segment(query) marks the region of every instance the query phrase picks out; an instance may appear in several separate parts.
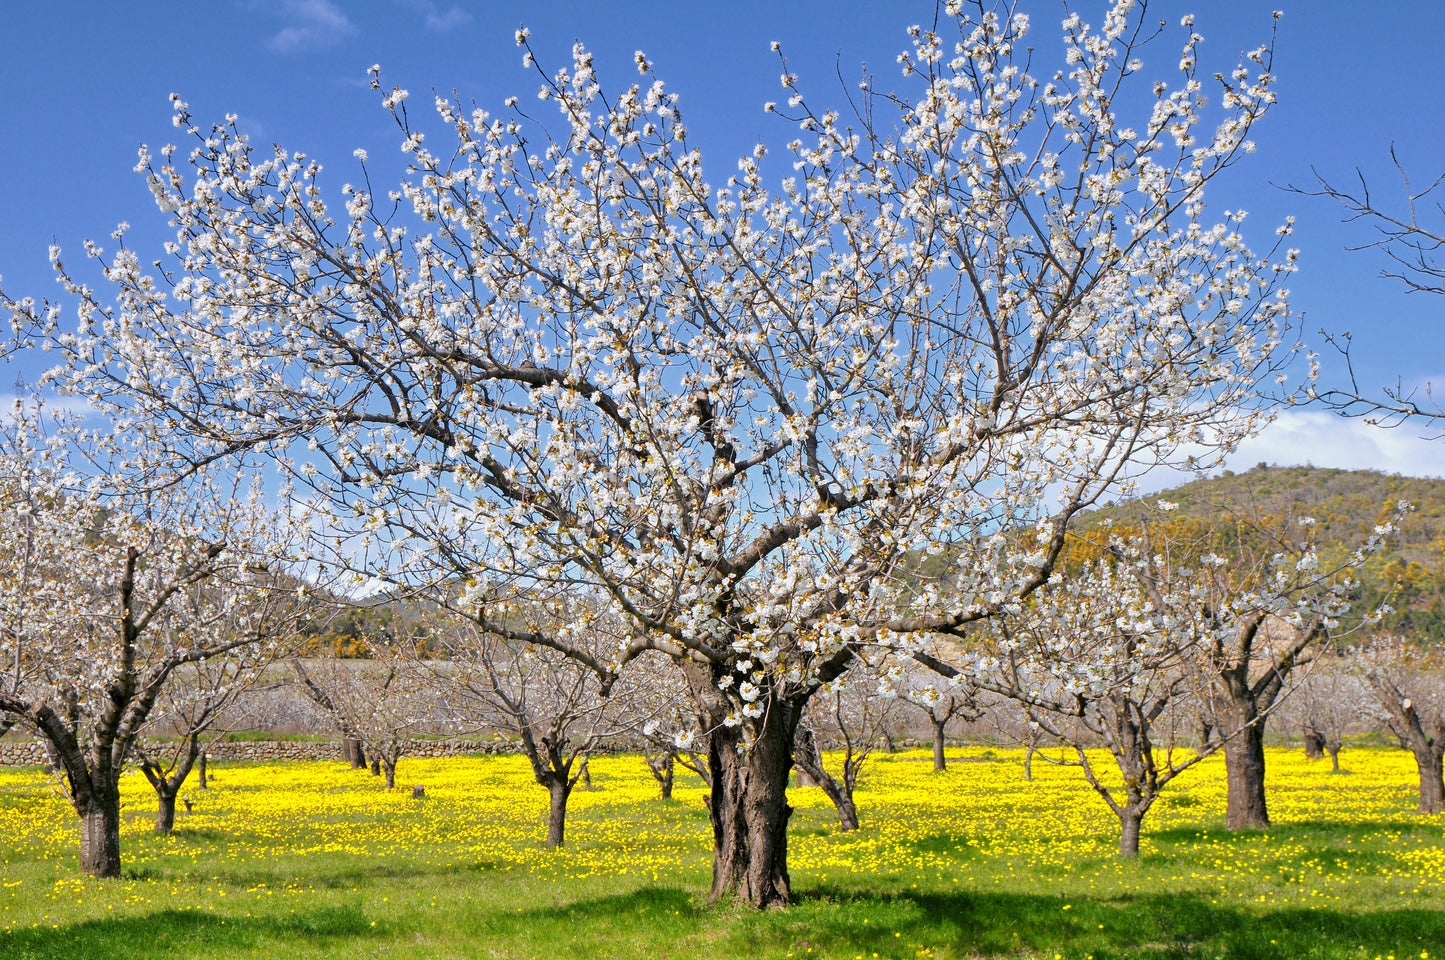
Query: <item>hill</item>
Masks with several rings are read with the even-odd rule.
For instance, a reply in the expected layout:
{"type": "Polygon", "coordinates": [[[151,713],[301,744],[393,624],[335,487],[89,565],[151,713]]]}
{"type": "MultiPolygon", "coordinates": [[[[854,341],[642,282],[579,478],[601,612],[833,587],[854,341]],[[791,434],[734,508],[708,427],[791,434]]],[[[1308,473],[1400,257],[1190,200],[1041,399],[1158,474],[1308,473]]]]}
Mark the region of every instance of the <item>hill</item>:
{"type": "Polygon", "coordinates": [[[1260,464],[1248,471],[1201,479],[1133,501],[1095,509],[1082,518],[1081,533],[1097,527],[1102,521],[1126,522],[1137,515],[1139,503],[1165,500],[1179,505],[1172,515],[1208,527],[1234,525],[1239,518],[1280,524],[1304,516],[1313,517],[1321,554],[1336,558],[1359,545],[1378,524],[1390,518],[1398,501],[1407,500],[1413,507],[1388,548],[1368,562],[1360,575],[1364,584],[1358,608],[1372,607],[1391,594],[1396,612],[1385,621],[1384,628],[1422,639],[1445,640],[1445,480],[1402,476],[1367,470],[1345,470],[1303,466],[1281,467],[1260,464]]]}

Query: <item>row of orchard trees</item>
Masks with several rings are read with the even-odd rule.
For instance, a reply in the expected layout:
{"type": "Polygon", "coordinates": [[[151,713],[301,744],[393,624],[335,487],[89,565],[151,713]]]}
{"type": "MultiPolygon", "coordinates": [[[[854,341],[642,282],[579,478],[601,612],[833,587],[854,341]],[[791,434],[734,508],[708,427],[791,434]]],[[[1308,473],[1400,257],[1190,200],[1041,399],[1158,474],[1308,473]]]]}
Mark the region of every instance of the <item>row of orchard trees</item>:
{"type": "MultiPolygon", "coordinates": [[[[201,598],[277,567],[242,562],[209,483],[247,456],[287,479],[290,502],[314,512],[301,566],[426,599],[476,648],[447,680],[453,695],[516,717],[527,711],[500,678],[513,669],[559,671],[589,722],[603,723],[608,695],[644,676],[676,677],[655,708],[706,764],[715,849],[712,893],[766,906],[789,901],[786,788],[800,722],[817,698],[900,657],[1025,699],[1040,723],[1083,723],[1099,735],[1128,728],[1145,667],[1211,649],[1240,797],[1231,792],[1231,824],[1264,822],[1256,721],[1275,685],[1250,673],[1266,625],[1280,622],[1297,654],[1336,619],[1343,596],[1318,569],[1267,565],[1230,580],[1201,565],[1155,561],[1156,546],[1124,537],[1092,566],[1062,564],[1070,524],[1141,470],[1160,464],[1203,466],[1268,420],[1265,401],[1294,353],[1285,283],[1295,264],[1284,225],[1261,256],[1242,238],[1243,211],[1210,212],[1205,191],[1251,148],[1250,131],[1275,101],[1269,42],[1220,73],[1202,68],[1192,20],[1155,31],[1141,4],[1120,0],[1093,26],[1072,14],[1062,24],[1063,64],[1042,74],[1029,18],[1011,6],[946,0],[931,28],[913,28],[895,82],[865,76],[846,113],[816,107],[784,64],[782,164],[761,143],[721,181],[708,182],[677,102],[639,54],[640,80],[605,92],[591,53],[579,45],[569,66],[537,76],[550,123],[510,105],[500,116],[440,97],[430,126],[374,71],[371,84],[396,122],[407,168],[397,189],[377,192],[367,160],[337,193],[314,158],[251,144],[233,122],[204,128],[176,98],[174,120],[190,145],[143,152],[138,167],[175,234],[162,259],[86,246],[115,296],[101,296],[52,253],[66,295],[56,303],[4,298],[21,340],[60,358],[49,382],[116,420],[117,434],[146,447],[147,495],[218,511],[216,530],[160,515],[143,529],[177,539],[170,553],[112,530],[85,542],[103,551],[89,615],[110,673],[33,687],[26,668],[31,632],[14,642],[17,681],[0,705],[67,747],[85,725],[104,749],[72,758],[78,810],[98,769],[113,780],[145,700],[183,660],[212,656],[211,640],[146,619],[138,587],[201,598]],[[1142,86],[1144,58],[1160,46],[1173,77],[1142,86]],[[947,575],[920,582],[917,557],[947,554],[947,575]],[[1124,719],[1066,707],[1090,698],[1124,719]],[[537,656],[486,659],[496,643],[537,656]],[[137,674],[141,650],[155,651],[156,673],[137,674]]],[[[578,772],[560,739],[543,733],[536,775],[565,789],[578,772]]],[[[125,527],[147,510],[118,488],[89,510],[125,527]]],[[[113,829],[104,824],[95,871],[114,872],[113,829]]]]}
{"type": "MultiPolygon", "coordinates": [[[[21,721],[45,738],[82,821],[82,866],[102,876],[119,869],[119,776],[127,760],[137,763],[158,794],[157,832],[171,829],[178,794],[203,750],[203,737],[239,724],[296,723],[275,710],[277,681],[289,672],[292,686],[393,786],[397,762],[416,732],[502,732],[518,742],[551,799],[546,842],[563,843],[567,802],[593,751],[605,743],[644,747],[666,795],[678,760],[711,783],[712,769],[695,751],[711,735],[677,666],[662,657],[622,676],[600,678],[594,667],[540,640],[564,635],[596,659],[628,639],[603,604],[516,597],[506,609],[507,635],[431,603],[392,599],[386,634],[362,639],[370,660],[316,659],[316,624],[342,605],[282,572],[299,560],[283,519],[228,491],[214,491],[210,509],[196,483],[185,489],[183,513],[144,487],[137,502],[87,496],[79,473],[61,467],[82,451],[105,454],[112,479],[127,469],[92,435],[63,428],[46,436],[38,412],[18,407],[6,437],[7,513],[14,520],[5,550],[17,573],[6,594],[6,724],[21,721]],[[168,757],[140,737],[155,730],[176,737],[168,757]],[[226,532],[229,544],[205,538],[207,531],[226,532]]],[[[1290,685],[1301,687],[1289,718],[1332,755],[1367,701],[1419,762],[1422,811],[1441,809],[1442,700],[1438,664],[1406,644],[1381,642],[1346,656],[1322,651],[1327,627],[1341,641],[1340,613],[1353,582],[1321,569],[1308,518],[1295,520],[1298,537],[1280,541],[1277,526],[1235,524],[1231,559],[1225,562],[1219,529],[1162,524],[1156,517],[1127,538],[1107,524],[1071,541],[1058,575],[1015,614],[998,615],[969,648],[938,642],[929,650],[872,649],[857,670],[822,687],[793,732],[792,762],[837,805],[843,830],[860,825],[853,795],[866,756],[909,704],[933,727],[936,769],[943,769],[943,731],[954,717],[982,722],[1033,747],[1058,742],[1121,821],[1121,853],[1136,854],[1142,819],[1171,779],[1219,749],[1228,756],[1231,824],[1267,827],[1262,744],[1266,720],[1290,685]],[[1119,767],[1123,788],[1107,788],[1086,748],[1105,746],[1119,767]],[[1257,614],[1220,635],[1220,604],[1245,604],[1257,614]],[[825,764],[816,730],[839,746],[841,770],[825,764]],[[1273,593],[1269,613],[1257,591],[1262,581],[1273,593]]],[[[1390,529],[1384,523],[1337,567],[1355,568],[1390,529]]]]}

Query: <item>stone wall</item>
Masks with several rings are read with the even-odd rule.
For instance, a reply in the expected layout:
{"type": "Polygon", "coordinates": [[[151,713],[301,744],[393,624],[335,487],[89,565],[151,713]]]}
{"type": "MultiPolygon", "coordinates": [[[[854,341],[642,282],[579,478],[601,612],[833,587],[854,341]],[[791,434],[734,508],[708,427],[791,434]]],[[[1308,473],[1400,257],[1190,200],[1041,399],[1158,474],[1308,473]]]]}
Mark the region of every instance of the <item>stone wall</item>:
{"type": "MultiPolygon", "coordinates": [[[[284,760],[342,760],[340,741],[250,741],[240,742],[220,741],[207,748],[208,757],[213,760],[279,761],[284,760]]],[[[408,744],[403,756],[410,758],[434,758],[471,754],[505,754],[519,752],[520,745],[507,740],[480,741],[447,739],[443,740],[412,740],[408,744]]],[[[0,765],[34,765],[49,763],[42,743],[37,740],[7,740],[0,741],[0,765]]],[[[156,744],[151,752],[162,755],[167,753],[172,744],[156,744]]]]}

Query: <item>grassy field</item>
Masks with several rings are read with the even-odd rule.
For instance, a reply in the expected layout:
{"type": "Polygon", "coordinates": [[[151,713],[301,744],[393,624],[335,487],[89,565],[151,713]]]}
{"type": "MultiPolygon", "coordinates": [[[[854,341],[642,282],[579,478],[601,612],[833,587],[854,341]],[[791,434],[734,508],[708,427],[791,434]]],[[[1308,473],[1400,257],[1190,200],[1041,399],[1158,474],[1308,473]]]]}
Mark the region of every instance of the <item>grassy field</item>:
{"type": "Polygon", "coordinates": [[[76,875],[77,819],[39,770],[0,769],[0,958],[259,957],[533,957],[1024,958],[1445,958],[1445,820],[1414,815],[1413,762],[1400,751],[1362,750],[1344,753],[1345,776],[1296,752],[1270,753],[1270,796],[1276,828],[1264,834],[1223,832],[1223,770],[1217,759],[1193,772],[1150,814],[1138,861],[1116,859],[1117,823],[1072,770],[1035,763],[1036,782],[1024,782],[1018,752],[969,748],[940,776],[921,752],[878,757],[859,792],[863,830],[843,836],[820,790],[796,788],[789,855],[799,905],[767,914],[702,904],[710,865],[702,785],[688,773],[670,803],[663,803],[639,757],[594,760],[594,789],[574,794],[566,851],[543,849],[545,798],[519,757],[402,761],[394,794],[369,776],[332,763],[216,764],[213,789],[188,791],[195,805],[168,839],[149,834],[154,796],[137,774],[125,781],[124,880],[92,881],[76,875]],[[426,798],[413,801],[410,785],[425,785],[426,798]]]}

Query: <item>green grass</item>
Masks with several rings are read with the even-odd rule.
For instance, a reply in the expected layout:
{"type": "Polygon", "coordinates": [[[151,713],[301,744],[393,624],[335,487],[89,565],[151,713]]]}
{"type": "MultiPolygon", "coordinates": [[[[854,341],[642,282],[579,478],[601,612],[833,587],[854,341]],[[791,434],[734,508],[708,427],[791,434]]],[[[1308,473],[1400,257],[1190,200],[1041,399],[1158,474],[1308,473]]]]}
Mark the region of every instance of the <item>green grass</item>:
{"type": "Polygon", "coordinates": [[[1117,836],[1103,807],[1063,769],[1042,770],[1036,784],[1022,783],[1017,756],[995,750],[999,763],[957,765],[941,777],[907,758],[881,757],[859,795],[864,830],[844,837],[815,789],[792,791],[795,907],[759,914],[730,903],[710,908],[701,899],[709,880],[707,826],[695,778],[681,778],[677,801],[661,803],[636,757],[594,760],[595,790],[576,794],[567,850],[554,854],[540,848],[543,794],[515,758],[403,762],[401,790],[387,795],[371,778],[337,764],[217,764],[219,780],[169,839],[146,834],[152,804],[133,777],[126,784],[125,879],[97,882],[75,876],[75,824],[39,771],[0,770],[0,955],[3,960],[149,958],[551,957],[590,960],[618,957],[1017,958],[1381,958],[1445,957],[1445,819],[1415,816],[1397,754],[1355,752],[1357,775],[1347,781],[1273,752],[1271,790],[1280,824],[1266,834],[1223,831],[1217,771],[1207,765],[1177,795],[1191,800],[1156,811],[1137,862],[1121,863],[1112,853],[1117,836]],[[426,801],[409,800],[411,782],[426,783],[426,801]]]}

